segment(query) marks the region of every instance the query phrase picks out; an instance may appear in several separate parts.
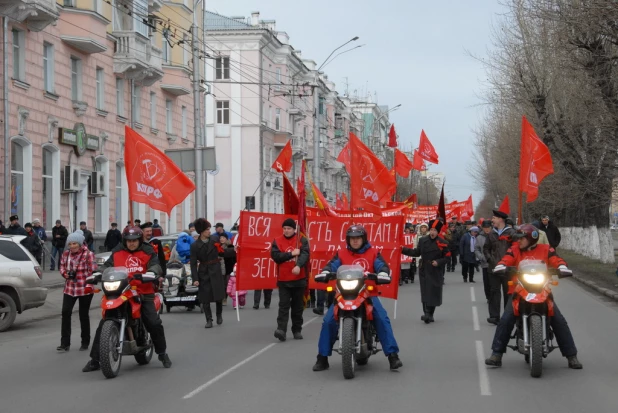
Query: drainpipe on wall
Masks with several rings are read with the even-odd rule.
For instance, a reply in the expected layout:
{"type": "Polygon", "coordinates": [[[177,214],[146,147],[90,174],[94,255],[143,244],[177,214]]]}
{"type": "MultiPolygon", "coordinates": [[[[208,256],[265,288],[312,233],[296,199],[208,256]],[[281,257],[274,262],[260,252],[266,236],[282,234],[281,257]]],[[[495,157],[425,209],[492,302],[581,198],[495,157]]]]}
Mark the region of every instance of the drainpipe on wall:
{"type": "Polygon", "coordinates": [[[4,114],[3,118],[4,124],[4,215],[3,213],[4,218],[8,218],[10,214],[10,200],[9,196],[10,192],[10,165],[9,163],[11,158],[10,154],[9,127],[9,94],[8,85],[9,81],[8,74],[8,17],[3,17],[3,84],[3,108],[4,114]]]}

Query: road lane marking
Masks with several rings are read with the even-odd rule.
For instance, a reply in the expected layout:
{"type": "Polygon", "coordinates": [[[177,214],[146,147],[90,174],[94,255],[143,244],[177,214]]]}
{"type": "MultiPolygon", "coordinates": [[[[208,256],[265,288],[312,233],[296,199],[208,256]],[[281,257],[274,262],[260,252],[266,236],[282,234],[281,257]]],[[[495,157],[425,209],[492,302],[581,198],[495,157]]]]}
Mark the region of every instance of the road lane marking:
{"type": "Polygon", "coordinates": [[[480,392],[481,396],[492,396],[486,367],[484,363],[483,342],[477,339],[476,344],[476,351],[478,368],[479,372],[479,376],[480,392]]]}
{"type": "Polygon", "coordinates": [[[480,329],[480,325],[478,315],[478,311],[476,306],[473,306],[472,308],[473,322],[474,327],[474,331],[479,331],[480,329]]]}
{"type": "Polygon", "coordinates": [[[475,293],[474,287],[471,286],[470,288],[471,294],[471,300],[472,302],[476,302],[475,293]]]}
{"type": "MultiPolygon", "coordinates": [[[[195,389],[191,392],[185,395],[183,398],[185,400],[189,399],[200,393],[218,381],[236,370],[265,352],[279,343],[277,341],[266,346],[252,355],[233,366],[195,389]]],[[[320,317],[313,317],[313,318],[304,323],[303,326],[304,327],[311,323],[320,317]]]]}

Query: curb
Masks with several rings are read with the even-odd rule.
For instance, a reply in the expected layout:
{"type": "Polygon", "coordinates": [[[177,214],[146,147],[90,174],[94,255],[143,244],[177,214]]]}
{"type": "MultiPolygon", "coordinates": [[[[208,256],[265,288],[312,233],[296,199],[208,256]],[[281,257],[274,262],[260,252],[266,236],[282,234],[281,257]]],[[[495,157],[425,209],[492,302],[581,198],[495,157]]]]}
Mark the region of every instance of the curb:
{"type": "Polygon", "coordinates": [[[64,280],[63,282],[59,282],[54,284],[47,285],[43,285],[43,287],[49,289],[47,290],[52,290],[62,288],[64,288],[65,284],[64,280]]]}
{"type": "Polygon", "coordinates": [[[618,292],[601,287],[592,281],[586,280],[575,275],[572,277],[577,281],[593,289],[611,299],[618,302],[618,292]]]}

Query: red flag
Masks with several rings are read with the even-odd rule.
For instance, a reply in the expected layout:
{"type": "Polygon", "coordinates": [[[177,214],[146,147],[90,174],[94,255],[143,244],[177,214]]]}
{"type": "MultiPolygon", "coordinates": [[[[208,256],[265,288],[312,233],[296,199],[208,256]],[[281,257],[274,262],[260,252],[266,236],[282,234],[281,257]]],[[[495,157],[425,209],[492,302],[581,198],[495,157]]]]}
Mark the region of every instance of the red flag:
{"type": "Polygon", "coordinates": [[[527,194],[527,202],[533,202],[538,196],[538,188],[542,180],[548,175],[554,173],[553,165],[551,155],[547,146],[539,139],[532,126],[527,120],[524,115],[522,118],[522,127],[521,150],[519,182],[519,191],[527,194]]]}
{"type": "Polygon", "coordinates": [[[283,173],[283,196],[284,214],[288,214],[290,215],[297,214],[299,210],[299,199],[296,193],[292,184],[287,177],[285,173],[283,173]]]}
{"type": "Polygon", "coordinates": [[[351,167],[350,156],[351,156],[349,143],[347,143],[342,150],[338,156],[336,160],[339,162],[344,164],[346,171],[350,174],[351,167]]]}
{"type": "Polygon", "coordinates": [[[438,155],[435,150],[433,146],[425,134],[424,130],[422,130],[419,145],[418,152],[420,157],[431,163],[438,164],[438,155]]]}
{"type": "Polygon", "coordinates": [[[397,136],[395,130],[394,123],[391,127],[389,131],[389,139],[388,146],[392,148],[396,148],[397,146],[397,136]]]}
{"type": "Polygon", "coordinates": [[[413,166],[412,168],[419,171],[423,171],[426,170],[425,164],[417,149],[414,150],[413,162],[413,166]]]}
{"type": "Polygon", "coordinates": [[[347,195],[344,193],[342,193],[342,198],[341,196],[343,206],[343,210],[347,210],[346,211],[350,209],[349,201],[347,195]]]}
{"type": "MultiPolygon", "coordinates": [[[[386,207],[386,206],[388,202],[392,202],[392,198],[396,195],[396,191],[397,189],[395,184],[386,194],[380,201],[381,207],[386,207]]],[[[394,168],[390,170],[390,173],[393,178],[396,182],[396,172],[394,168]]]]}
{"type": "Polygon", "coordinates": [[[293,154],[291,145],[291,141],[288,141],[276,159],[271,167],[279,172],[289,172],[293,166],[292,157],[293,159],[293,154]]]}
{"type": "Polygon", "coordinates": [[[508,195],[506,195],[500,206],[498,210],[507,214],[508,215],[510,215],[510,204],[508,195]]]}
{"type": "Polygon", "coordinates": [[[351,149],[351,159],[355,160],[350,174],[351,184],[352,204],[352,209],[361,208],[368,212],[376,214],[381,214],[380,200],[390,191],[396,186],[396,181],[388,169],[358,137],[352,133],[350,133],[349,145],[351,149]]]}
{"type": "Polygon", "coordinates": [[[438,212],[437,217],[441,217],[444,221],[442,222],[446,223],[445,199],[444,194],[444,181],[443,183],[441,193],[438,206],[438,212]]]}
{"type": "Polygon", "coordinates": [[[407,157],[403,152],[396,148],[395,150],[394,163],[394,168],[397,174],[405,178],[408,178],[411,170],[413,169],[414,165],[407,157]]]}
{"type": "Polygon", "coordinates": [[[336,209],[339,210],[343,210],[343,204],[341,196],[337,192],[336,197],[336,209]]]}
{"type": "Polygon", "coordinates": [[[158,148],[129,127],[125,125],[125,166],[130,200],[146,204],[155,210],[164,211],[169,215],[173,207],[181,203],[189,194],[195,190],[195,186],[192,180],[184,174],[178,166],[158,148]]]}
{"type": "Polygon", "coordinates": [[[466,200],[464,212],[466,212],[470,217],[474,215],[474,208],[472,199],[472,195],[471,194],[467,200],[466,200]]]}
{"type": "Polygon", "coordinates": [[[316,207],[320,210],[327,216],[339,216],[333,209],[324,196],[317,186],[310,180],[310,182],[316,207]]]}
{"type": "Polygon", "coordinates": [[[408,207],[409,208],[413,209],[417,208],[418,204],[417,193],[410,195],[404,202],[408,207]]]}

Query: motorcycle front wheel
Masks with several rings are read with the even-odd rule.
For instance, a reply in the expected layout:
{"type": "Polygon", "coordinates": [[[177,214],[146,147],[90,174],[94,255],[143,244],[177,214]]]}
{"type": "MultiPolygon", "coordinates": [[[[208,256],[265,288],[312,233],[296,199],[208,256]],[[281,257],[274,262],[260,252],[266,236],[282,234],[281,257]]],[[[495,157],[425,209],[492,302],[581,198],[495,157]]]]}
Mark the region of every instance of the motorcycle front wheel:
{"type": "Polygon", "coordinates": [[[99,360],[102,372],[106,378],[114,378],[119,374],[120,366],[121,368],[122,355],[119,350],[119,337],[120,337],[118,325],[115,321],[107,320],[104,323],[101,329],[100,342],[100,349],[99,360]]]}
{"type": "Polygon", "coordinates": [[[531,376],[536,378],[541,377],[542,373],[543,351],[543,334],[542,321],[541,317],[537,315],[529,316],[530,342],[529,354],[530,372],[531,376]]]}
{"type": "Polygon", "coordinates": [[[355,349],[356,345],[355,334],[355,324],[354,319],[350,317],[346,317],[341,320],[342,324],[342,335],[341,339],[342,347],[342,362],[343,374],[345,379],[352,379],[355,375],[355,349]]]}

